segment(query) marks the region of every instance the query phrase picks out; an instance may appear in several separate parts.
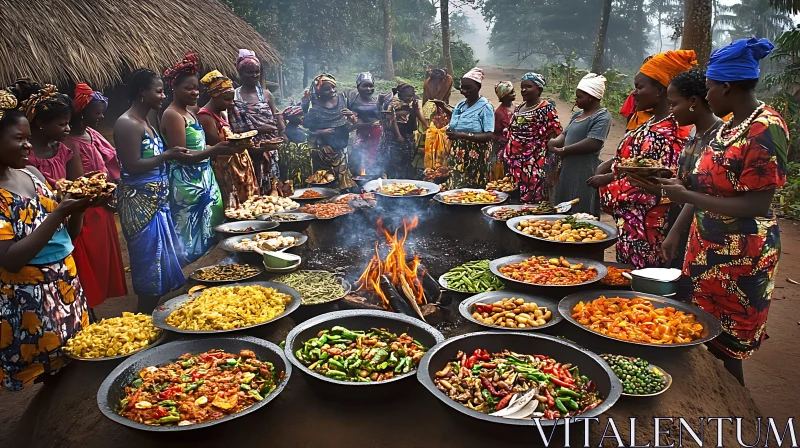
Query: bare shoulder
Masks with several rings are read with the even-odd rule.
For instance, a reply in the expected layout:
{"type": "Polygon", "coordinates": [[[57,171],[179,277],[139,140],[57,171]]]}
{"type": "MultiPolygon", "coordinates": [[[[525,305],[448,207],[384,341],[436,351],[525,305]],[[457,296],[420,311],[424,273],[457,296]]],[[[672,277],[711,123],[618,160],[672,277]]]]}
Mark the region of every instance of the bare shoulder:
{"type": "Polygon", "coordinates": [[[35,167],[31,165],[27,165],[25,169],[35,175],[38,179],[44,183],[46,183],[46,180],[41,172],[35,167]]]}

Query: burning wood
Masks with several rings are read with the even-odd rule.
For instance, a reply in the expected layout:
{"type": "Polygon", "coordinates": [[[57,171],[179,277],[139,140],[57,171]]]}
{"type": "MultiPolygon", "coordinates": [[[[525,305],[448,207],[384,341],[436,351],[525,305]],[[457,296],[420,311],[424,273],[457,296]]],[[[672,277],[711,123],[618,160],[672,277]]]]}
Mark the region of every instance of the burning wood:
{"type": "Polygon", "coordinates": [[[374,255],[357,281],[358,289],[368,291],[377,295],[381,300],[385,309],[393,309],[386,291],[381,288],[381,276],[385,276],[392,286],[402,293],[416,313],[422,318],[422,314],[419,307],[427,302],[422,280],[418,274],[420,270],[420,259],[415,255],[409,264],[406,258],[406,251],[404,245],[410,231],[417,227],[419,219],[415,217],[410,223],[404,218],[401,235],[399,228],[392,232],[382,227],[382,220],[378,220],[379,231],[383,233],[385,240],[385,245],[389,250],[385,257],[381,258],[380,249],[380,244],[376,242],[374,255]]]}

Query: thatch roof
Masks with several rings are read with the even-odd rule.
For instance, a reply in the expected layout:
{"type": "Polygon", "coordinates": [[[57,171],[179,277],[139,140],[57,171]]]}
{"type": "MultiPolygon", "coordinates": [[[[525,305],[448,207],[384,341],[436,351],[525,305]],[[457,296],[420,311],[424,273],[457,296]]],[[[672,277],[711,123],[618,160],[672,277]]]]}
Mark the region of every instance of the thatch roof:
{"type": "Polygon", "coordinates": [[[97,90],[123,81],[122,77],[133,69],[145,67],[161,72],[188,50],[197,52],[202,67],[232,74],[239,47],[253,50],[265,66],[279,63],[277,51],[248,24],[217,0],[13,0],[0,0],[0,9],[4,18],[0,23],[0,84],[5,85],[20,77],[32,77],[38,81],[59,84],[85,81],[97,90]]]}

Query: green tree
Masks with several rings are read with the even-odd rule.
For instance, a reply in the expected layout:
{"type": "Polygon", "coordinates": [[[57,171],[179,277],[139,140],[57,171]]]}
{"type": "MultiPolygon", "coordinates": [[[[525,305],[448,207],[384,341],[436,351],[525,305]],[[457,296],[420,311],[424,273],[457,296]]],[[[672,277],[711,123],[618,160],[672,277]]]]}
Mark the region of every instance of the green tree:
{"type": "Polygon", "coordinates": [[[718,23],[726,28],[725,30],[732,40],[746,38],[752,36],[774,40],[786,30],[792,27],[794,22],[788,13],[777,10],[770,4],[770,0],[741,0],[741,3],[730,5],[721,5],[718,23]]]}
{"type": "Polygon", "coordinates": [[[458,11],[451,13],[449,22],[452,35],[462,38],[476,32],[477,30],[476,26],[466,14],[463,11],[459,10],[458,11]]]}

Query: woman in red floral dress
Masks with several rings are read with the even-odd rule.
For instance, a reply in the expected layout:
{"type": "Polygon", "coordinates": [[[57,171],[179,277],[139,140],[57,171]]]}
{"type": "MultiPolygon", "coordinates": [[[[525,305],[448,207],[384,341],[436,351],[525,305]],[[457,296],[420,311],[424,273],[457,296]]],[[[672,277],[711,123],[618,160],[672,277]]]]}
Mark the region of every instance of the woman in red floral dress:
{"type": "Polygon", "coordinates": [[[596,176],[589,179],[588,184],[600,189],[602,208],[614,216],[619,234],[616,250],[618,262],[633,265],[638,268],[662,266],[661,245],[668,232],[667,217],[670,206],[669,201],[660,195],[660,189],[651,185],[643,184],[627,176],[614,174],[614,167],[620,160],[637,157],[659,161],[663,167],[677,172],[680,155],[690,134],[690,127],[680,127],[670,111],[666,93],[667,87],[674,76],[690,69],[695,61],[695,53],[691,49],[658,54],[644,64],[634,79],[635,88],[634,96],[638,110],[653,110],[654,114],[647,122],[636,129],[627,133],[617,149],[616,156],[598,167],[596,176]]]}
{"type": "Polygon", "coordinates": [[[684,266],[684,275],[691,279],[694,303],[719,319],[724,332],[710,343],[709,349],[724,361],[726,368],[744,385],[742,360],[752,356],[766,337],[766,323],[780,251],[780,236],[777,221],[770,209],[775,190],[785,184],[789,136],[786,124],[777,112],[756,99],[755,90],[759,75],[759,62],[774,48],[768,40],[751,38],[736,41],[712,54],[707,72],[708,102],[717,117],[733,113],[733,119],[724,124],[701,155],[692,175],[693,191],[689,191],[677,180],[661,180],[662,188],[671,200],[685,204],[681,218],[694,213],[684,266]]]}

